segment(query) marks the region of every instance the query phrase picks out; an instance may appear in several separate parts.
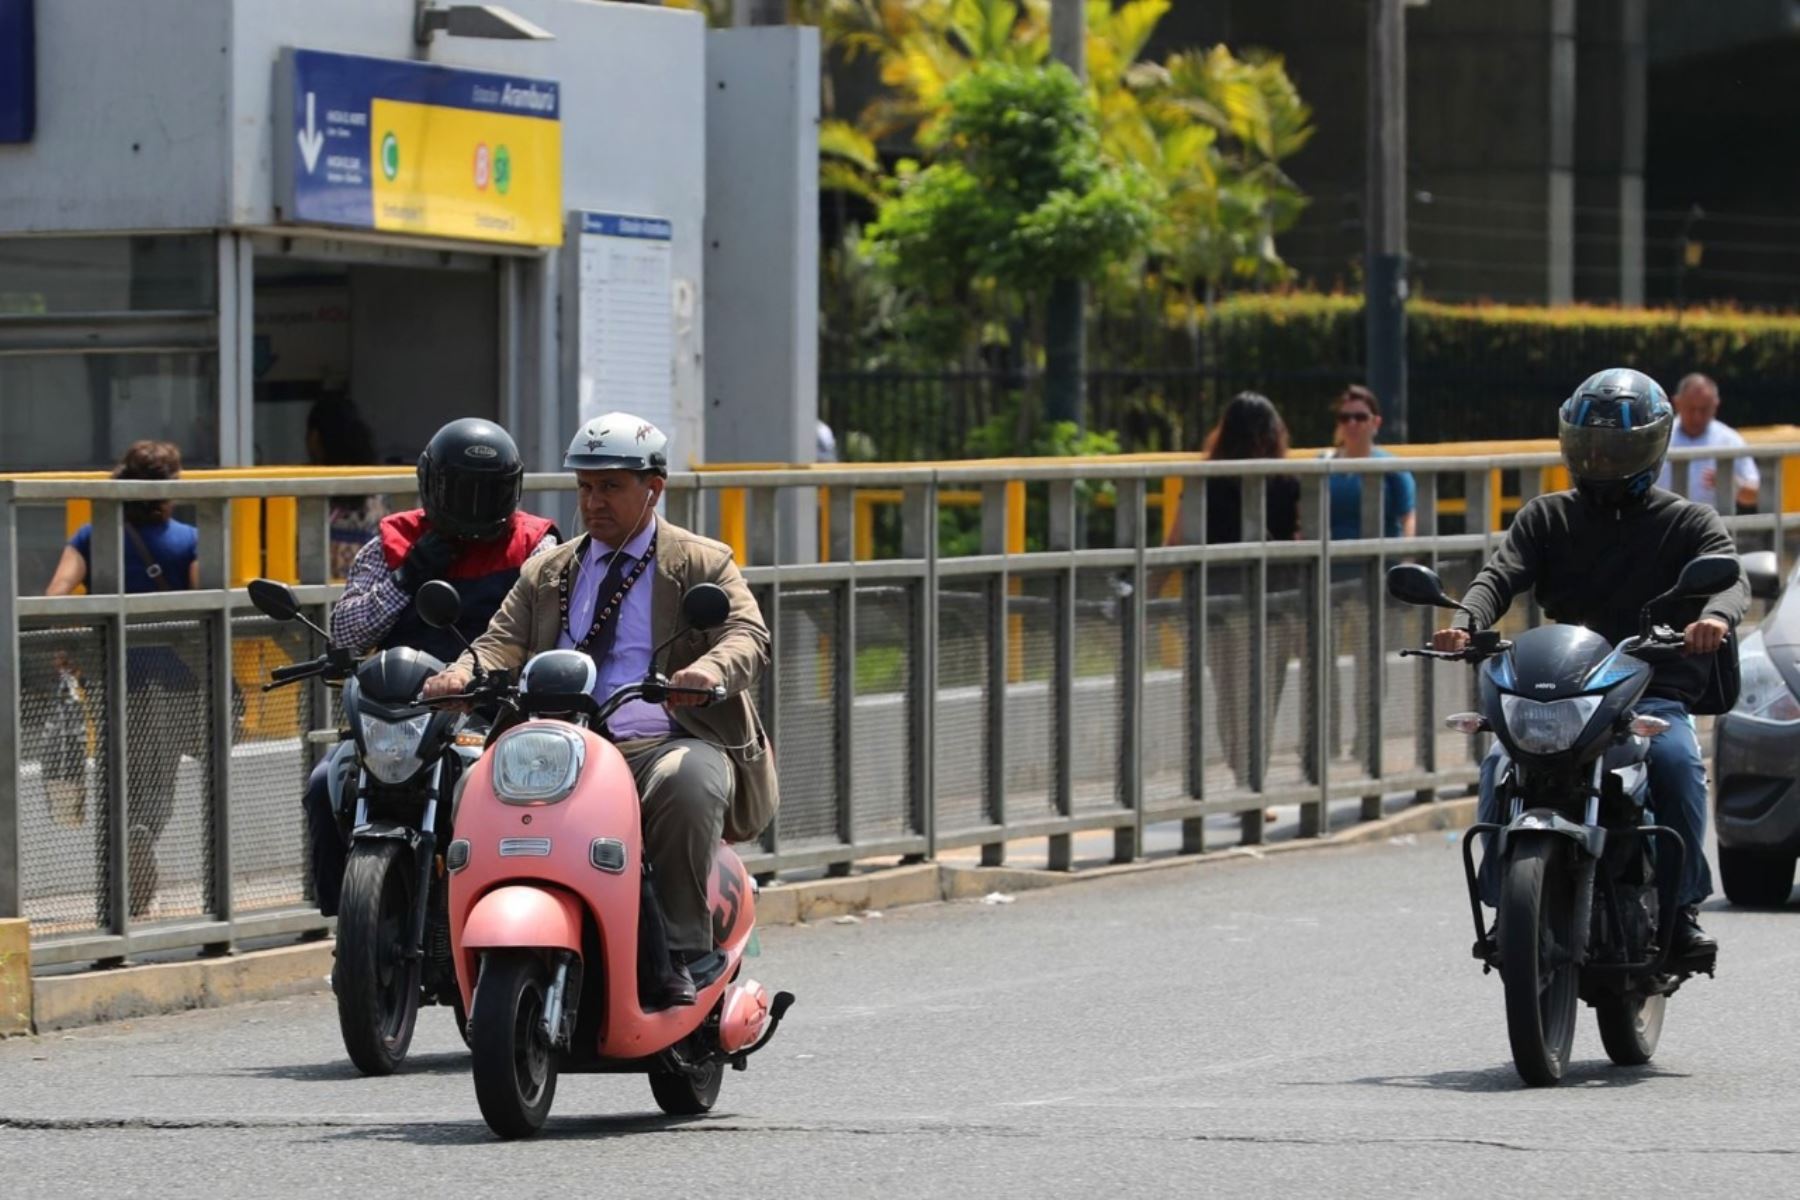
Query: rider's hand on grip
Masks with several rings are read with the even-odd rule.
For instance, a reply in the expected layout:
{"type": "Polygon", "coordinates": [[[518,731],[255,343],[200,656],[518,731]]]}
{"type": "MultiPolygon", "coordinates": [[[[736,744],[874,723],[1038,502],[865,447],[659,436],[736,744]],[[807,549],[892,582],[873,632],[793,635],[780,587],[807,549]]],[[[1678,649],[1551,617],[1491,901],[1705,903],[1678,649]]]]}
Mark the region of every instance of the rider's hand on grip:
{"type": "Polygon", "coordinates": [[[1467,630],[1458,628],[1446,628],[1434,632],[1432,639],[1432,649],[1441,652],[1455,653],[1465,651],[1469,644],[1470,636],[1467,630]]]}
{"type": "Polygon", "coordinates": [[[452,666],[426,680],[421,693],[422,700],[432,700],[461,693],[467,690],[472,678],[469,672],[458,666],[452,666]]]}
{"type": "Polygon", "coordinates": [[[1715,618],[1704,618],[1687,626],[1684,632],[1684,643],[1687,654],[1705,654],[1715,652],[1721,648],[1729,631],[1727,624],[1715,618]]]}
{"type": "Polygon", "coordinates": [[[672,691],[668,697],[667,703],[673,706],[701,706],[724,698],[723,681],[709,669],[693,664],[676,672],[667,680],[670,689],[687,689],[691,694],[672,691]]]}

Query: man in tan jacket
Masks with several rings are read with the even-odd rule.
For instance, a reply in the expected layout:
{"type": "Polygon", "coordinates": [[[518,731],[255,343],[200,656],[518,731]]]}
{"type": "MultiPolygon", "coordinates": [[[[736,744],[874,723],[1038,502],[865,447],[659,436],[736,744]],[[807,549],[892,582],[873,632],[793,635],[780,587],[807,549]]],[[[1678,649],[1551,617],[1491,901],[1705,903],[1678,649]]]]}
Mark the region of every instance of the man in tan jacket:
{"type": "Polygon", "coordinates": [[[595,660],[598,701],[664,667],[674,687],[710,689],[723,685],[727,699],[704,706],[684,695],[663,706],[629,702],[608,721],[609,732],[635,774],[641,798],[646,856],[668,927],[672,959],[661,997],[666,1005],[694,1004],[695,987],[687,965],[714,949],[708,889],[714,849],[722,836],[735,842],[753,838],[769,823],[779,802],[773,757],[751,695],[768,658],[769,635],[758,606],[725,546],[680,528],[655,514],[667,479],[667,438],[648,421],[618,412],[588,421],[571,442],[563,465],[576,473],[585,536],[530,560],[486,631],[458,661],[426,684],[426,697],[454,694],[467,688],[476,656],[485,669],[518,671],[532,655],[555,648],[576,648],[595,660]],[[730,615],[718,628],[679,634],[685,589],[702,582],[718,584],[730,599],[730,615]],[[652,663],[652,651],[674,637],[661,663],[652,663]]]}

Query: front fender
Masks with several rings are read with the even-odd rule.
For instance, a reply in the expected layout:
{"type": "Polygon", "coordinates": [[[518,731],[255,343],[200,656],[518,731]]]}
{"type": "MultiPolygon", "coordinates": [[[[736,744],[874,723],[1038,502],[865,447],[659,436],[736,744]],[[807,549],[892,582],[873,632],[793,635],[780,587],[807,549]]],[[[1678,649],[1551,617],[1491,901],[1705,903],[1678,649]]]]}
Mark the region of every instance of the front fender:
{"type": "Polygon", "coordinates": [[[1605,851],[1606,832],[1604,828],[1588,826],[1574,822],[1549,809],[1533,809],[1523,812],[1500,832],[1496,851],[1502,856],[1506,855],[1515,839],[1561,837],[1570,840],[1588,857],[1598,860],[1605,851]]]}
{"type": "Polygon", "coordinates": [[[579,956],[582,948],[583,913],[579,901],[563,890],[515,883],[498,887],[476,899],[462,930],[461,945],[464,951],[510,948],[562,949],[579,956]]]}

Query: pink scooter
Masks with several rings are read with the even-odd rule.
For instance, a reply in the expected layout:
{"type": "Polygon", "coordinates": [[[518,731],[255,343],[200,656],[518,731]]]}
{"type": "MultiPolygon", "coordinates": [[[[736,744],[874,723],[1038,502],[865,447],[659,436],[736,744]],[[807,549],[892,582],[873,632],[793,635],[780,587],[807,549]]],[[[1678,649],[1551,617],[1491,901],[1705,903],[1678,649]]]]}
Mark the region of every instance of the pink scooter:
{"type": "MultiPolygon", "coordinates": [[[[729,845],[719,845],[709,891],[716,949],[689,968],[699,993],[695,1005],[648,1010],[640,997],[640,979],[656,982],[667,954],[666,931],[645,869],[638,795],[632,772],[605,733],[605,721],[628,699],[659,703],[681,692],[656,674],[596,705],[593,660],[575,650],[537,654],[526,666],[515,690],[493,674],[477,679],[462,700],[497,700],[516,711],[466,777],[447,854],[451,952],[466,1009],[476,1095],[485,1120],[502,1139],[530,1136],[544,1126],[561,1073],[648,1073],[655,1100],[665,1113],[696,1116],[713,1108],[726,1064],[742,1071],[748,1057],[769,1043],[793,999],[740,974],[754,931],[754,883],[729,845]]],[[[723,622],[730,604],[721,589],[702,583],[682,599],[687,628],[709,629],[723,622]]],[[[452,626],[460,603],[450,585],[432,583],[416,597],[421,616],[432,625],[452,626]]]]}

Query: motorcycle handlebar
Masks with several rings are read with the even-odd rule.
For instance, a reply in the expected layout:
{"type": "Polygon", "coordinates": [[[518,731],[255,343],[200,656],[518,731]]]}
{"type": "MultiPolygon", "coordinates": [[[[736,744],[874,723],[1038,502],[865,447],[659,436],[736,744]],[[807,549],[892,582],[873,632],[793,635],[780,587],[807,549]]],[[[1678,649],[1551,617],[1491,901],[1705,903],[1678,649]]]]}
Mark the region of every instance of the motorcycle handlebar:
{"type": "Polygon", "coordinates": [[[329,656],[283,667],[274,668],[270,673],[270,682],[264,685],[262,691],[267,692],[289,684],[326,674],[332,665],[329,656]]]}

